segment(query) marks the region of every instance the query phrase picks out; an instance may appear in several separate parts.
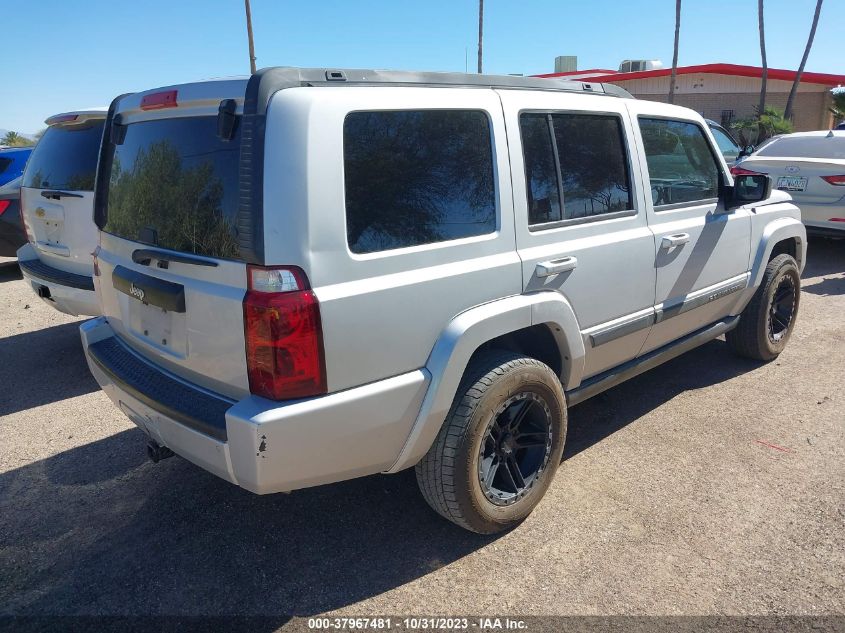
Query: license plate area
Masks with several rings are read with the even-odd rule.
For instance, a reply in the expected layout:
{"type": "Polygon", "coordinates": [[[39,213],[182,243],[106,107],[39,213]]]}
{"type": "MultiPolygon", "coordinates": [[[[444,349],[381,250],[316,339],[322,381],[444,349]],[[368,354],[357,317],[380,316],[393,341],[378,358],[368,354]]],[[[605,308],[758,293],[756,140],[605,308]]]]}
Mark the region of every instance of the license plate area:
{"type": "Polygon", "coordinates": [[[160,351],[179,358],[185,358],[187,350],[184,320],[184,314],[173,313],[156,306],[146,304],[128,297],[129,328],[132,334],[149,345],[160,351]]]}
{"type": "Polygon", "coordinates": [[[788,176],[778,178],[777,187],[779,190],[790,191],[797,191],[801,192],[806,189],[807,181],[807,177],[796,177],[788,176]]]}
{"type": "Polygon", "coordinates": [[[160,351],[182,359],[187,357],[186,312],[184,286],[148,275],[122,266],[118,266],[113,270],[112,279],[113,287],[124,295],[125,321],[130,332],[137,338],[160,351]]]}

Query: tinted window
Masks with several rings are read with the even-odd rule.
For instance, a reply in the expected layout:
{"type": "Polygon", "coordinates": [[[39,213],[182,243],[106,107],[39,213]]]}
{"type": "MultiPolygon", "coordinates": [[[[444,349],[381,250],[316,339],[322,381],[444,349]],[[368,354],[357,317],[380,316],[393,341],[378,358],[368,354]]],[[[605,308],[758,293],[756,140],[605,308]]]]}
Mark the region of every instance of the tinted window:
{"type": "Polygon", "coordinates": [[[366,253],[474,236],[494,232],[496,225],[492,148],[488,118],[482,111],[384,111],[349,113],[344,124],[344,153],[348,247],[355,253],[366,253]]]}
{"type": "Polygon", "coordinates": [[[525,163],[529,213],[529,224],[533,225],[555,221],[588,217],[625,210],[633,208],[628,167],[628,159],[620,120],[614,115],[556,114],[537,114],[527,113],[520,116],[525,163]],[[563,199],[563,214],[561,218],[560,200],[561,194],[563,199]],[[557,165],[555,159],[555,147],[557,151],[557,165]]]}
{"type": "Polygon", "coordinates": [[[728,163],[734,162],[738,156],[740,148],[727,134],[718,128],[710,127],[711,131],[715,139],[720,151],[728,163]]]}
{"type": "Polygon", "coordinates": [[[104,122],[102,119],[72,126],[49,126],[31,154],[24,173],[24,187],[43,189],[58,189],[74,191],[93,191],[97,163],[104,122]]]}
{"type": "Polygon", "coordinates": [[[564,219],[579,218],[632,209],[627,156],[622,134],[621,122],[618,117],[609,115],[553,114],[555,136],[561,171],[564,202],[564,219]]]}
{"type": "Polygon", "coordinates": [[[819,136],[809,137],[805,136],[783,137],[772,140],[769,144],[759,150],[756,155],[763,156],[788,157],[805,157],[835,159],[845,159],[845,135],[838,134],[831,136],[819,136]]]}
{"type": "Polygon", "coordinates": [[[688,122],[641,118],[639,122],[642,134],[649,173],[653,204],[657,206],[714,199],[718,197],[719,181],[719,170],[704,133],[698,125],[688,122]]]}
{"type": "Polygon", "coordinates": [[[126,126],[123,143],[114,146],[108,190],[106,231],[131,240],[155,245],[174,250],[224,258],[240,258],[235,223],[237,209],[240,126],[236,125],[232,140],[224,140],[217,136],[217,117],[191,117],[138,122],[126,126]]]}
{"type": "Polygon", "coordinates": [[[523,114],[520,118],[520,123],[524,156],[529,218],[530,225],[559,221],[562,219],[560,203],[559,186],[553,148],[552,133],[548,115],[544,114],[523,114]]]}
{"type": "Polygon", "coordinates": [[[0,174],[4,173],[13,162],[14,161],[10,158],[4,158],[0,157],[0,174]]]}

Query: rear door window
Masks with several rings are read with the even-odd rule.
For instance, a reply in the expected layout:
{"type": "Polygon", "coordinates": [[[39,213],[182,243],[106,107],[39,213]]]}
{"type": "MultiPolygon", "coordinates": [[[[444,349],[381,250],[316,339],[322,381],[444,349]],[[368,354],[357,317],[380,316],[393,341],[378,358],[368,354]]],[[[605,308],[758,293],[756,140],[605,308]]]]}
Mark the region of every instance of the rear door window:
{"type": "Polygon", "coordinates": [[[123,238],[177,251],[221,258],[240,259],[236,226],[240,139],[240,126],[236,124],[232,139],[224,140],[217,135],[217,116],[163,119],[133,123],[126,126],[121,143],[113,146],[109,176],[105,231],[123,238]]]}
{"type": "Polygon", "coordinates": [[[349,113],[344,122],[344,157],[347,239],[350,251],[360,254],[389,250],[488,234],[496,231],[496,214],[492,142],[488,115],[482,111],[460,110],[419,110],[415,111],[371,111],[349,113]]]}
{"type": "Polygon", "coordinates": [[[10,158],[0,157],[0,174],[3,174],[14,161],[10,158]]]}
{"type": "Polygon", "coordinates": [[[30,155],[24,174],[23,186],[31,188],[77,191],[93,191],[98,157],[104,122],[100,119],[70,126],[50,126],[46,131],[30,155]]]}
{"type": "Polygon", "coordinates": [[[620,117],[609,114],[551,113],[523,113],[520,117],[520,124],[525,165],[529,215],[529,226],[539,227],[565,220],[574,220],[597,217],[613,213],[633,210],[628,154],[620,117]]]}
{"type": "Polygon", "coordinates": [[[710,145],[701,127],[692,122],[641,117],[639,121],[649,173],[653,205],[657,208],[686,203],[715,201],[718,196],[720,176],[720,170],[710,145]]]}

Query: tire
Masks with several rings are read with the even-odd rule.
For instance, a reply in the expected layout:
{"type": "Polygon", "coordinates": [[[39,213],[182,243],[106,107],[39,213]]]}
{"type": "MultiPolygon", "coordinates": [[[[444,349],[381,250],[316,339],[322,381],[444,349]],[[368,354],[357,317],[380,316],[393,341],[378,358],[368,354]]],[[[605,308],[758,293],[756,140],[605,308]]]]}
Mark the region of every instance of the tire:
{"type": "Polygon", "coordinates": [[[793,331],[800,301],[800,276],[798,266],[794,258],[786,253],[773,258],[767,265],[760,285],[750,302],[742,312],[737,327],[727,333],[726,338],[728,344],[734,352],[741,356],[763,361],[770,361],[776,358],[784,349],[793,331]]]}
{"type": "Polygon", "coordinates": [[[514,527],[527,517],[545,494],[561,461],[566,434],[567,416],[565,397],[559,378],[548,366],[535,359],[504,351],[492,351],[479,356],[467,369],[447,418],[429,451],[416,466],[416,476],[422,495],[433,509],[447,519],[468,530],[482,534],[494,534],[514,527]],[[483,475],[489,479],[489,486],[482,481],[483,475]]]}

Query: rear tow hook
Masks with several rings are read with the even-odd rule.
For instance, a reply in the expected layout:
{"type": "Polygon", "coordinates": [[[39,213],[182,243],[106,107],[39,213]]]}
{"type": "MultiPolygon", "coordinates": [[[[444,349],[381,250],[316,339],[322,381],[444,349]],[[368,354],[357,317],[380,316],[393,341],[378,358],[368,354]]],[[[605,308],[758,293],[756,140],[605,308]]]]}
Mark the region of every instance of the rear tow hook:
{"type": "Polygon", "coordinates": [[[162,460],[171,457],[175,454],[172,450],[153,441],[150,441],[147,445],[147,453],[148,457],[153,463],[157,463],[162,460]]]}

